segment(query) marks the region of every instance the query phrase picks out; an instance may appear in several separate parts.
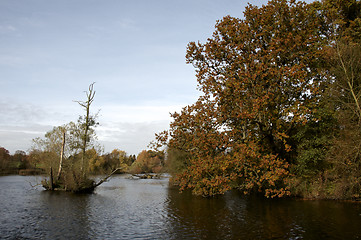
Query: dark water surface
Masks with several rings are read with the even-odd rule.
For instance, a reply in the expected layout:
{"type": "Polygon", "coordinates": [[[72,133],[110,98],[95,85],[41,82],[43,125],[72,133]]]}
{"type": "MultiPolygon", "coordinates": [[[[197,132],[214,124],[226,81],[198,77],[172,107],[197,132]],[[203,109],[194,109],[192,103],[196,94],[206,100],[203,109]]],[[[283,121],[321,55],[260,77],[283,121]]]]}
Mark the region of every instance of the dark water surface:
{"type": "Polygon", "coordinates": [[[76,195],[69,193],[43,191],[41,187],[32,187],[29,183],[35,184],[41,181],[41,177],[7,176],[0,177],[0,239],[158,239],[361,239],[361,203],[322,201],[280,200],[267,200],[255,197],[245,197],[236,192],[230,192],[223,196],[209,199],[193,196],[188,192],[180,194],[177,189],[168,187],[168,179],[154,180],[131,180],[122,175],[114,177],[109,181],[99,186],[94,194],[86,195],[76,195]]]}

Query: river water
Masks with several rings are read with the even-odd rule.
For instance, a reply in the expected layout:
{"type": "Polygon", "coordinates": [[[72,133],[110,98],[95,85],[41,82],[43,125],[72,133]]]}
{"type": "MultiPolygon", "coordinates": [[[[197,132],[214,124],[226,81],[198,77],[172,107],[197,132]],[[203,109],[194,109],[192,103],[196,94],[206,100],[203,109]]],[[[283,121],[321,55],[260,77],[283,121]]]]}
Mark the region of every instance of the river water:
{"type": "Polygon", "coordinates": [[[194,196],[189,192],[179,193],[177,189],[169,187],[167,178],[156,180],[128,180],[124,174],[112,178],[98,187],[94,194],[76,195],[64,192],[51,192],[45,191],[39,186],[30,186],[41,182],[41,177],[27,176],[0,176],[0,239],[155,239],[361,239],[361,203],[326,201],[306,201],[290,199],[276,200],[269,200],[257,197],[246,197],[234,191],[215,198],[203,198],[194,196]]]}

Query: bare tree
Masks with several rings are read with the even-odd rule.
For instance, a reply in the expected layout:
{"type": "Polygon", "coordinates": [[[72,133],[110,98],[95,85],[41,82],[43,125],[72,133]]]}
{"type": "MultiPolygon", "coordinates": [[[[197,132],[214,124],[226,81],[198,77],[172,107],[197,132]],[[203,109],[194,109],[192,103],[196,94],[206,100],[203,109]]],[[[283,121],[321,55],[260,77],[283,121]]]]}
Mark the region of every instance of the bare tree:
{"type": "Polygon", "coordinates": [[[79,105],[85,109],[86,113],[83,120],[81,116],[79,120],[82,120],[82,128],[83,132],[82,137],[81,152],[82,150],[81,170],[83,174],[83,176],[86,176],[87,163],[85,159],[85,154],[88,142],[90,141],[90,137],[89,132],[92,126],[98,125],[97,124],[95,120],[96,116],[91,116],[90,113],[90,107],[94,100],[95,94],[94,86],[95,82],[93,82],[93,83],[89,85],[88,91],[85,91],[87,99],[86,101],[76,101],[79,105]]]}

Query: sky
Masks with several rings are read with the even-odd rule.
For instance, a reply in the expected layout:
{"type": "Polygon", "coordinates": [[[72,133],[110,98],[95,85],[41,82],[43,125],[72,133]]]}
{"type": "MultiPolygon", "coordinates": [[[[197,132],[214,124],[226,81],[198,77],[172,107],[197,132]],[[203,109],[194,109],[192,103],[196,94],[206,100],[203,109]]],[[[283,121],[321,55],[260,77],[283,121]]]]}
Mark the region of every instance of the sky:
{"type": "Polygon", "coordinates": [[[98,141],[104,148],[105,152],[110,152],[114,149],[124,150],[129,154],[136,154],[145,149],[154,138],[154,134],[168,129],[171,119],[170,114],[196,101],[200,93],[197,89],[197,83],[193,66],[186,63],[185,57],[187,44],[192,41],[204,42],[212,36],[216,22],[227,15],[242,18],[244,9],[248,2],[258,6],[266,4],[266,0],[104,0],[64,0],[60,1],[38,0],[0,0],[0,145],[13,153],[17,150],[29,151],[33,138],[42,137],[55,126],[59,126],[76,120],[85,112],[74,100],[86,100],[85,92],[90,84],[95,82],[94,88],[96,93],[91,109],[93,113],[99,112],[99,125],[96,129],[98,141]]]}

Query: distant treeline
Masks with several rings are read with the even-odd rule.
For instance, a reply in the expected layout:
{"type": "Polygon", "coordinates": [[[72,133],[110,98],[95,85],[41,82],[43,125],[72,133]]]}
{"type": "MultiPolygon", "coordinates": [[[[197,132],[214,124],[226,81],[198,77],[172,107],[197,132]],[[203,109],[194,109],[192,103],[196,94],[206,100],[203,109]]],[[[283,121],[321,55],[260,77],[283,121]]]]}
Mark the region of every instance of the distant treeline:
{"type": "MultiPolygon", "coordinates": [[[[86,156],[89,161],[89,174],[105,174],[121,167],[123,172],[136,173],[158,173],[162,171],[164,164],[164,153],[150,150],[144,150],[136,156],[137,155],[127,155],[125,151],[115,149],[110,153],[100,154],[93,148],[86,151],[86,156]]],[[[56,153],[37,150],[32,150],[28,153],[19,150],[15,152],[15,154],[11,155],[8,150],[3,147],[0,147],[0,174],[13,174],[30,175],[43,174],[48,172],[50,166],[54,164],[54,169],[56,169],[56,164],[59,164],[60,157],[56,153]]],[[[76,159],[80,158],[80,153],[65,159],[65,164],[70,164],[76,162],[76,159]]]]}
{"type": "Polygon", "coordinates": [[[19,150],[14,153],[16,154],[11,155],[8,150],[2,147],[0,147],[0,174],[15,174],[24,173],[27,171],[33,171],[33,174],[42,173],[42,169],[37,169],[35,165],[32,164],[29,160],[29,156],[23,151],[19,150]]]}

